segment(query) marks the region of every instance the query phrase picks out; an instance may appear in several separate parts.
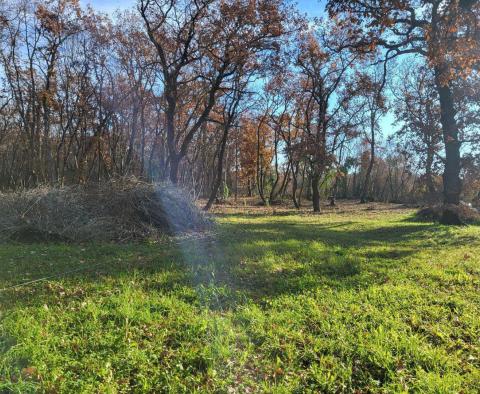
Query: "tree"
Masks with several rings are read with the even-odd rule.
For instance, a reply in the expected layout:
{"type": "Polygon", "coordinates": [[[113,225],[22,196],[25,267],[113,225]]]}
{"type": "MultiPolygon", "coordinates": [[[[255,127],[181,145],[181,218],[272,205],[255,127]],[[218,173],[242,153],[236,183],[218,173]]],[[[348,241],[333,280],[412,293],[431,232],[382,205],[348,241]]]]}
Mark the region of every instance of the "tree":
{"type": "Polygon", "coordinates": [[[365,137],[370,147],[369,163],[365,174],[365,178],[360,197],[361,203],[366,203],[369,191],[372,171],[374,166],[376,157],[377,131],[379,127],[379,120],[387,112],[386,99],[383,93],[386,81],[386,68],[381,71],[376,70],[371,74],[363,73],[359,75],[357,82],[356,80],[357,90],[356,95],[360,96],[361,104],[364,110],[366,118],[367,130],[365,133],[365,137]]]}
{"type": "Polygon", "coordinates": [[[312,184],[312,192],[313,208],[315,212],[320,212],[320,182],[335,160],[334,154],[339,145],[339,132],[343,131],[341,127],[331,127],[336,119],[347,106],[352,97],[346,91],[344,95],[340,90],[355,62],[358,58],[357,54],[338,50],[332,46],[332,42],[336,47],[342,40],[341,31],[332,28],[328,30],[323,27],[318,31],[308,31],[299,36],[298,53],[296,57],[296,65],[301,78],[300,83],[301,92],[299,103],[303,112],[303,126],[305,134],[304,142],[305,154],[309,161],[309,167],[312,184]]]}
{"type": "Polygon", "coordinates": [[[134,12],[126,12],[118,16],[119,20],[113,27],[113,49],[116,56],[117,63],[121,70],[123,89],[128,92],[128,97],[123,103],[124,126],[128,128],[126,132],[128,141],[125,157],[120,161],[120,172],[124,175],[131,173],[135,164],[140,166],[139,172],[143,176],[145,175],[146,133],[146,117],[145,113],[151,105],[154,95],[155,85],[158,81],[153,65],[157,59],[155,50],[150,44],[148,37],[141,28],[142,24],[141,18],[134,12]],[[138,160],[133,160],[138,151],[138,160]]]}
{"type": "Polygon", "coordinates": [[[477,28],[480,14],[480,2],[475,0],[467,1],[451,0],[447,1],[435,0],[388,0],[380,2],[373,0],[330,0],[327,6],[332,16],[349,22],[346,28],[350,37],[349,47],[365,52],[382,48],[387,62],[399,56],[418,55],[424,57],[435,74],[435,83],[439,98],[443,138],[445,147],[444,200],[445,204],[459,204],[461,191],[460,172],[461,168],[460,153],[461,143],[457,121],[453,85],[458,78],[466,78],[478,64],[478,44],[479,32],[477,28]]]}
{"type": "Polygon", "coordinates": [[[207,120],[225,81],[233,76],[240,64],[253,54],[276,49],[275,41],[284,33],[283,25],[287,19],[281,0],[240,1],[198,0],[140,0],[139,10],[144,21],[148,35],[158,53],[158,62],[163,80],[163,92],[166,103],[165,112],[170,171],[170,180],[177,184],[179,164],[186,154],[191,143],[201,127],[207,120]],[[186,114],[183,120],[179,119],[181,113],[186,114]]]}
{"type": "Polygon", "coordinates": [[[204,208],[207,212],[211,208],[217,196],[221,182],[224,165],[224,157],[227,143],[230,131],[235,125],[242,111],[241,105],[243,97],[247,93],[246,90],[249,80],[245,77],[244,73],[240,71],[231,88],[224,95],[220,100],[219,108],[220,106],[219,120],[215,120],[220,126],[222,130],[220,143],[217,150],[217,169],[214,175],[212,187],[209,198],[204,208]]]}
{"type": "Polygon", "coordinates": [[[424,169],[424,180],[427,191],[427,200],[432,201],[436,200],[437,189],[435,178],[438,168],[442,166],[444,160],[440,155],[442,144],[442,129],[440,121],[440,107],[433,73],[426,67],[420,67],[413,70],[406,65],[402,71],[398,85],[394,91],[395,101],[395,115],[400,128],[396,135],[404,149],[410,150],[417,159],[420,168],[424,169]]]}
{"type": "Polygon", "coordinates": [[[0,30],[2,41],[0,54],[6,85],[6,90],[12,99],[11,104],[18,118],[22,132],[19,136],[24,145],[14,156],[22,150],[25,155],[25,162],[20,170],[23,185],[35,185],[39,183],[55,183],[55,175],[52,140],[56,137],[55,128],[52,124],[52,111],[59,104],[56,100],[60,54],[62,46],[73,36],[79,34],[83,27],[83,14],[76,0],[57,0],[32,4],[24,0],[6,7],[2,11],[0,30]]]}

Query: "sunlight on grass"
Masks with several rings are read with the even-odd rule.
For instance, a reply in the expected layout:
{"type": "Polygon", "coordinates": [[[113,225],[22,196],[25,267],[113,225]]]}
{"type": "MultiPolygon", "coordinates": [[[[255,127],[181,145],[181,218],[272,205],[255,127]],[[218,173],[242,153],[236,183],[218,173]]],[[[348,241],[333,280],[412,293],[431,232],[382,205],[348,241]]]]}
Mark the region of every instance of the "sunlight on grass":
{"type": "Polygon", "coordinates": [[[13,392],[238,392],[386,392],[477,393],[480,379],[480,267],[479,262],[480,228],[474,226],[456,229],[409,221],[409,212],[361,212],[352,214],[296,215],[268,216],[235,214],[220,216],[217,237],[166,244],[124,245],[6,245],[0,251],[0,288],[61,272],[67,272],[82,265],[94,268],[0,293],[0,391],[13,392]]]}

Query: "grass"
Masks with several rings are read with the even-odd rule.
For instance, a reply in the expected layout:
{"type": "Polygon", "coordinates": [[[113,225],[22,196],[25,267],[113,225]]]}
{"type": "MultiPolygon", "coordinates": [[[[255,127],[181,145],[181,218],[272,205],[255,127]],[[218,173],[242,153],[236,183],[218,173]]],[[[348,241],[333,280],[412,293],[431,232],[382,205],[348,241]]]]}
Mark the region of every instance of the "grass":
{"type": "Polygon", "coordinates": [[[119,393],[123,392],[302,393],[375,392],[478,393],[480,388],[480,227],[451,228],[408,220],[413,212],[405,210],[358,211],[312,216],[286,212],[270,215],[235,212],[219,215],[216,235],[161,244],[115,245],[10,244],[0,247],[0,288],[84,266],[90,270],[73,272],[49,280],[0,292],[0,392],[119,393]]]}

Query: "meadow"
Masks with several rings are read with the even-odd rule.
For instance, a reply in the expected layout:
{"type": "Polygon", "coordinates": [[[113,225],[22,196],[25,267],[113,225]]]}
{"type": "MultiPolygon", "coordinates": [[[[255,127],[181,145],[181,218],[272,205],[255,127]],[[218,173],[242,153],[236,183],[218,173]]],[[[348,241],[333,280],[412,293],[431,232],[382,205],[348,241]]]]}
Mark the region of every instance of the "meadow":
{"type": "Polygon", "coordinates": [[[172,238],[157,242],[122,245],[113,244],[11,243],[0,247],[0,392],[100,393],[319,393],[479,393],[480,387],[480,226],[450,227],[412,220],[414,211],[397,206],[378,205],[374,208],[364,205],[315,215],[289,210],[226,208],[216,212],[216,225],[211,233],[172,238]]]}

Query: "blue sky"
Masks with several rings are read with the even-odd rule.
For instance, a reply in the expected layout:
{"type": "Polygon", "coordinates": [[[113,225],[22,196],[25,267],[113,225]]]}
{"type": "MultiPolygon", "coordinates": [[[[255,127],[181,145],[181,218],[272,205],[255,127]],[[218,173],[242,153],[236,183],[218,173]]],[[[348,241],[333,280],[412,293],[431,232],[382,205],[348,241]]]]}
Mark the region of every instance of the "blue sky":
{"type": "Polygon", "coordinates": [[[298,2],[297,0],[298,7],[301,11],[306,13],[310,16],[319,16],[323,13],[324,9],[324,5],[325,1],[309,0],[299,0],[298,2]]]}
{"type": "MultiPolygon", "coordinates": [[[[81,0],[82,5],[90,4],[94,8],[102,12],[111,13],[117,9],[126,9],[134,7],[136,3],[136,0],[81,0]]],[[[307,13],[311,16],[320,16],[323,10],[323,5],[324,1],[310,0],[300,0],[297,1],[299,9],[303,12],[307,13]]]]}

